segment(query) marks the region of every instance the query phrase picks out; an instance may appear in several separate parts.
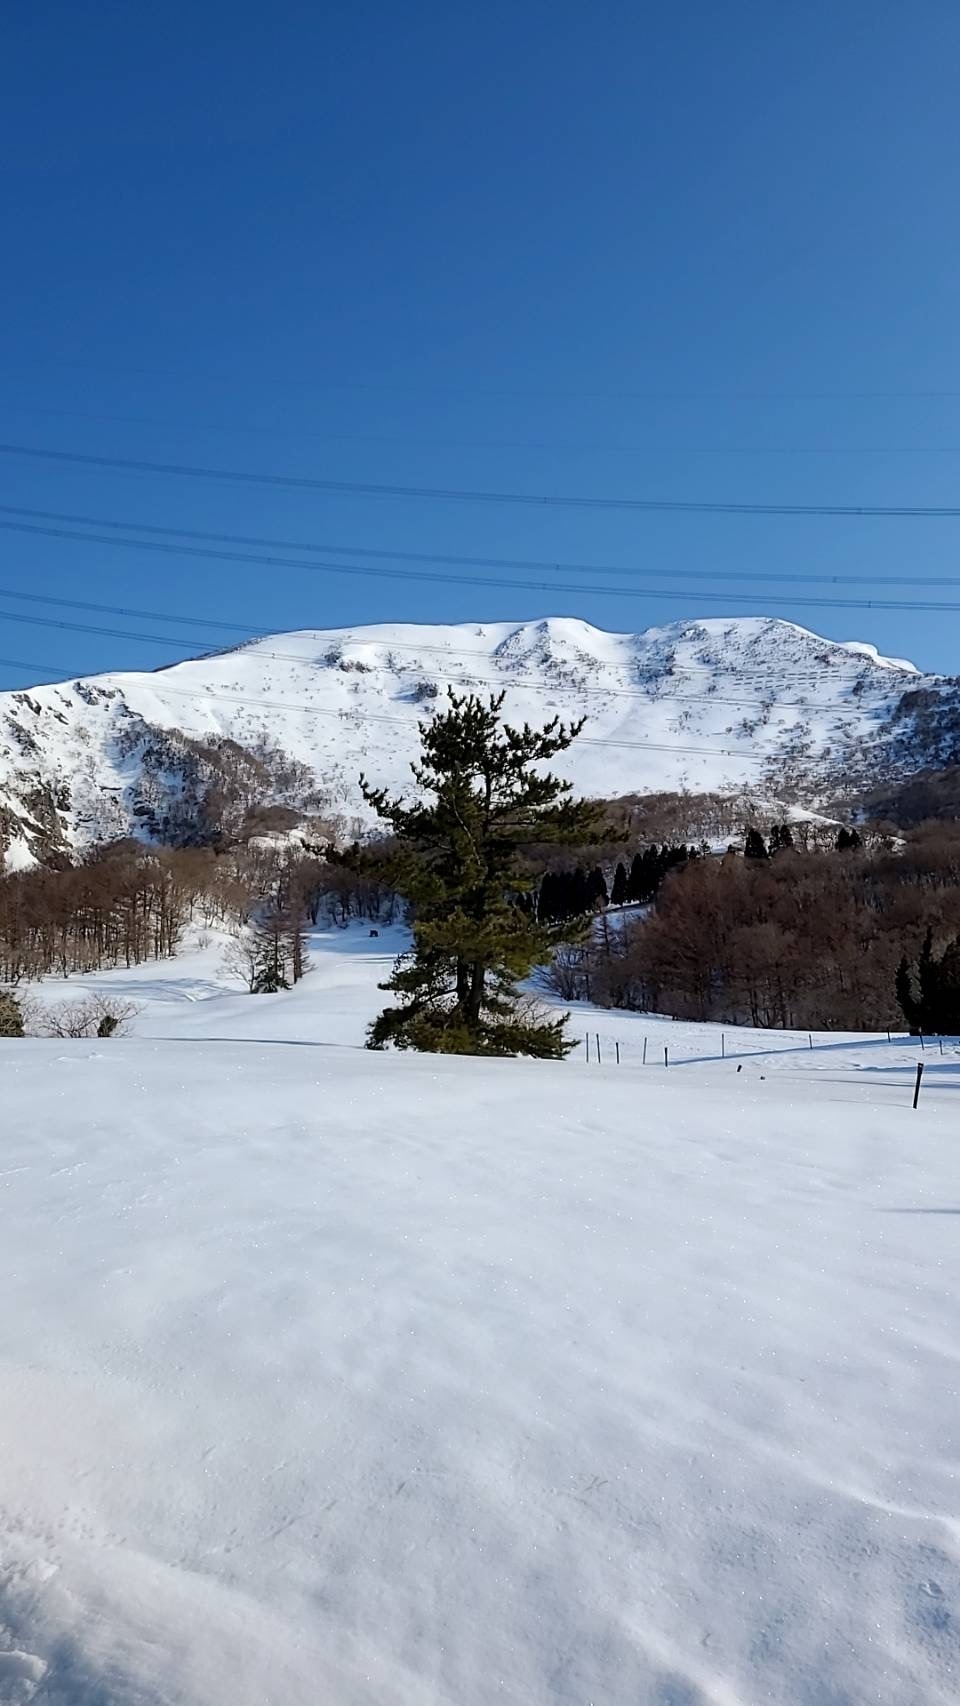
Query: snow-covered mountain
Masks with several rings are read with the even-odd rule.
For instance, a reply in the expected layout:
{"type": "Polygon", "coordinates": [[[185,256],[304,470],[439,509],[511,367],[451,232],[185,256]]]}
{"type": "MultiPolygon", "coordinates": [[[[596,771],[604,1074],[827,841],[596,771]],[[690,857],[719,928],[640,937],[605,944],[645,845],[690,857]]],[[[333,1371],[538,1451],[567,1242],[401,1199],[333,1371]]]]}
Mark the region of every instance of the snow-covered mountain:
{"type": "Polygon", "coordinates": [[[0,798],[10,864],[60,844],[67,848],[130,833],[189,840],[198,818],[213,821],[226,798],[349,817],[362,815],[357,775],[395,787],[407,786],[420,721],[447,689],[506,690],[506,711],[512,721],[588,717],[584,732],[559,765],[583,794],[608,796],[685,788],[697,792],[749,787],[811,806],[863,784],[951,761],[960,745],[960,684],[951,678],[921,675],[910,663],[881,657],[870,644],[830,642],[784,620],[728,617],[675,624],[634,634],[609,634],[575,618],[552,618],[520,624],[390,625],[281,634],[155,672],[110,674],[0,695],[0,798]]]}

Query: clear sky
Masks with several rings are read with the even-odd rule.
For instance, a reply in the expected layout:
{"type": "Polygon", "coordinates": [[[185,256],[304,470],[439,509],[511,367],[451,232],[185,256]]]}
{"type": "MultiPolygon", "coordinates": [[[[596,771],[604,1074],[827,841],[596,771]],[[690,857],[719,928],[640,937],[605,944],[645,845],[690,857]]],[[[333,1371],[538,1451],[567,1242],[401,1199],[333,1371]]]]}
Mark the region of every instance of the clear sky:
{"type": "MultiPolygon", "coordinates": [[[[0,441],[46,449],[321,479],[561,495],[842,504],[960,504],[960,9],[954,0],[686,0],[673,6],[637,0],[419,0],[407,4],[171,1],[161,6],[39,0],[6,8],[0,88],[4,162],[0,441]]],[[[0,503],[52,513],[321,544],[330,562],[391,569],[391,576],[255,565],[2,530],[0,686],[103,668],[145,668],[230,639],[229,621],[269,630],[390,620],[517,619],[564,612],[618,629],[723,612],[783,614],[836,638],[864,638],[928,667],[960,673],[960,611],[820,608],[809,599],[960,600],[960,521],[660,514],[354,495],[220,482],[0,454],[0,503]],[[408,579],[420,554],[550,561],[629,570],[620,575],[425,564],[436,581],[408,579]],[[15,592],[157,611],[152,621],[13,600],[15,592]],[[14,620],[13,614],[124,630],[112,637],[14,620]],[[955,587],[879,584],[893,575],[957,578],[955,587]],[[159,617],[212,617],[194,634],[159,617]],[[550,590],[496,585],[511,578],[551,582],[550,590]],[[866,576],[866,584],[829,585],[829,575],[866,576]]]]}

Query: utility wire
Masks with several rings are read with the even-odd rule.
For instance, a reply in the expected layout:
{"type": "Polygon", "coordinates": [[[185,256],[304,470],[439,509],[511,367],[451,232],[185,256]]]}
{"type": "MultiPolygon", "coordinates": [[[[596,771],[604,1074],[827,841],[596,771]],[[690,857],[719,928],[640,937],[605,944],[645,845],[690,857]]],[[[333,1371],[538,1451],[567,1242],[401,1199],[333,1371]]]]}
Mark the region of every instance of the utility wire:
{"type": "Polygon", "coordinates": [[[922,518],[953,519],[960,517],[960,506],[798,504],[546,495],[367,482],[352,482],[201,467],[195,465],[113,457],[8,443],[0,445],[0,454],[83,466],[171,475],[246,484],[357,495],[601,510],[625,510],[633,512],[832,517],[922,518]]]}
{"type": "MultiPolygon", "coordinates": [[[[258,627],[226,621],[220,618],[186,617],[125,606],[115,606],[0,590],[0,596],[98,612],[129,616],[136,619],[166,621],[176,624],[206,627],[226,627],[250,636],[252,640],[271,636],[270,624],[258,627]]],[[[333,643],[346,637],[350,644],[381,644],[389,653],[410,652],[417,658],[426,655],[452,661],[466,657],[475,657],[489,662],[492,654],[489,649],[480,651],[457,645],[455,649],[448,645],[432,645],[426,642],[413,643],[394,640],[363,640],[363,628],[355,630],[320,630],[309,628],[297,631],[328,635],[333,643]]],[[[672,674],[678,671],[684,676],[703,676],[716,681],[716,669],[680,662],[672,655],[663,660],[672,674]]],[[[793,684],[799,688],[806,687],[814,673],[812,669],[784,669],[776,671],[778,685],[793,684]]],[[[896,686],[922,681],[927,685],[940,678],[908,669],[897,670],[893,665],[890,682],[896,686]]],[[[113,630],[96,630],[116,637],[126,637],[148,641],[152,644],[166,644],[183,647],[186,643],[178,639],[123,633],[113,630]]],[[[239,647],[213,647],[201,656],[179,660],[184,662],[201,661],[205,657],[226,655],[233,650],[244,649],[242,641],[239,647]]],[[[258,645],[258,655],[266,655],[300,663],[309,662],[301,653],[267,653],[258,645]]],[[[632,662],[611,660],[605,667],[609,669],[629,670],[642,665],[642,658],[632,662]]],[[[0,611],[0,620],[5,616],[13,620],[30,621],[21,613],[0,611]]],[[[737,700],[721,702],[766,704],[767,700],[737,700]]],[[[703,698],[718,702],[714,694],[691,696],[691,701],[703,698]]],[[[816,702],[807,700],[805,706],[816,708],[816,702]]],[[[495,685],[503,685],[499,678],[495,685]]],[[[645,699],[647,695],[636,695],[645,699]]]]}
{"type": "Polygon", "coordinates": [[[659,579],[727,580],[763,583],[795,580],[801,584],[960,586],[959,576],[814,574],[798,575],[720,570],[660,569],[519,558],[490,557],[402,551],[336,543],[329,544],[181,528],[0,504],[0,515],[22,517],[41,522],[74,524],[90,528],[100,527],[216,543],[236,544],[325,555],[361,556],[394,561],[527,570],[537,572],[558,572],[631,576],[641,572],[659,579]]]}
{"type": "MultiPolygon", "coordinates": [[[[655,401],[721,401],[900,400],[948,399],[960,397],[960,389],[884,389],[796,391],[792,390],[760,390],[753,388],[705,391],[638,388],[607,390],[585,388],[501,387],[482,387],[467,385],[413,385],[325,379],[309,376],[308,389],[399,394],[451,396],[582,398],[621,400],[636,399],[655,401]]],[[[92,363],[74,359],[41,360],[41,366],[101,373],[106,372],[157,378],[157,370],[123,364],[92,363]]],[[[215,373],[197,369],[171,371],[165,368],[162,377],[235,382],[237,373],[215,373]]]]}
{"type": "MultiPolygon", "coordinates": [[[[590,441],[561,441],[459,438],[448,435],[376,434],[272,427],[236,422],[203,420],[190,413],[189,431],[296,441],[455,448],[496,451],[542,451],[557,454],[593,454],[667,457],[674,456],[746,457],[833,456],[943,456],[960,454],[960,444],[920,445],[808,445],[654,444],[636,445],[590,441]]],[[[148,426],[166,432],[183,432],[183,421],[141,415],[45,407],[7,401],[12,413],[45,417],[148,426]]]]}
{"type": "MultiPolygon", "coordinates": [[[[836,704],[807,699],[792,701],[772,697],[760,698],[745,696],[727,697],[715,694],[665,694],[659,696],[630,689],[602,686],[586,681],[568,681],[563,684],[567,689],[586,695],[592,693],[603,698],[621,698],[666,708],[675,704],[697,703],[734,708],[751,707],[773,710],[832,711],[842,716],[842,707],[836,704]]],[[[142,634],[126,630],[0,610],[0,619],[31,625],[186,649],[188,641],[164,636],[142,634]]],[[[36,598],[40,602],[148,619],[204,623],[203,618],[179,618],[135,609],[48,598],[44,595],[23,595],[0,589],[0,597],[36,598]]],[[[557,691],[551,683],[520,676],[486,678],[461,667],[456,678],[446,677],[449,684],[455,678],[460,686],[512,687],[545,693],[557,691]]],[[[311,660],[298,653],[286,652],[257,645],[256,656],[274,661],[309,664],[311,660]]],[[[217,648],[179,661],[185,663],[201,663],[229,654],[234,648],[217,648]]],[[[489,662],[490,653],[473,653],[489,662]]],[[[408,647],[416,653],[430,648],[408,647]]],[[[388,650],[397,649],[389,642],[385,642],[388,650]]],[[[261,631],[244,628],[250,634],[261,631]]],[[[234,627],[245,627],[238,624],[223,624],[234,627]]]]}
{"type": "MultiPolygon", "coordinates": [[[[671,589],[625,586],[586,585],[563,582],[556,583],[447,574],[436,571],[390,569],[366,565],[325,563],[305,563],[296,559],[181,544],[163,540],[136,540],[32,523],[0,520],[0,530],[165,554],[304,570],[314,573],[345,574],[358,577],[437,583],[448,585],[478,585],[486,588],[636,598],[676,602],[677,594],[671,589]]],[[[764,603],[795,607],[855,610],[960,611],[960,602],[907,599],[835,599],[765,595],[764,603]]],[[[719,602],[752,605],[757,595],[718,592],[711,595],[719,602]]]]}

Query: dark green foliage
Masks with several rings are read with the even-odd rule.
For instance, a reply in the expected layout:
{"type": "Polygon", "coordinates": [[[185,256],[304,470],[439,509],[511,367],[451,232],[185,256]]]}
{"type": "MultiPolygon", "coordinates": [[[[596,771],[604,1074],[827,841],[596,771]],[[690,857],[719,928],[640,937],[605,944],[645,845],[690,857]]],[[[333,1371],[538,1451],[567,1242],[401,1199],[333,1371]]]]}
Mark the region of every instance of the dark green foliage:
{"type": "Polygon", "coordinates": [[[613,880],[610,898],[612,906],[621,907],[626,903],[628,890],[626,869],[622,861],[617,864],[613,880]]]}
{"type": "Polygon", "coordinates": [[[960,936],[949,942],[938,958],[933,951],[933,933],[929,927],[925,935],[917,965],[916,978],[917,997],[914,993],[914,981],[908,959],[905,955],[898,965],[895,981],[896,998],[907,1023],[913,1033],[960,1035],[960,936]]]}
{"type": "Polygon", "coordinates": [[[860,849],[863,845],[861,836],[855,828],[849,830],[842,826],[836,839],[836,848],[838,852],[854,851],[860,849]]]}
{"type": "Polygon", "coordinates": [[[113,1036],[118,1027],[119,1021],[117,1016],[112,1013],[105,1013],[100,1019],[97,1025],[96,1035],[98,1039],[106,1039],[113,1036]]]}
{"type": "Polygon", "coordinates": [[[664,877],[669,870],[685,865],[688,861],[698,856],[695,849],[684,844],[664,845],[659,848],[651,845],[633,857],[627,882],[627,899],[640,904],[647,904],[656,898],[664,877]]]}
{"type": "Polygon", "coordinates": [[[555,887],[534,911],[528,901],[537,883],[522,850],[531,843],[585,844],[595,839],[595,807],[569,799],[570,785],[533,767],[567,749],[583,724],[565,726],[555,719],[542,729],[515,729],[501,721],[502,694],[488,700],[450,694],[450,708],[421,726],[422,757],[412,769],[422,801],[412,807],[361,781],[365,798],[390,825],[396,841],[388,860],[394,885],[411,909],[414,946],[398,960],[385,987],[401,999],[383,1011],[370,1028],[367,1044],[443,1052],[561,1058],[573,1045],[563,1037],[564,1019],[547,1020],[519,993],[518,984],[562,942],[584,934],[584,926],[551,922],[551,909],[559,904],[555,887]]]}
{"type": "Polygon", "coordinates": [[[587,891],[591,910],[602,910],[608,903],[608,891],[606,882],[603,872],[599,867],[595,867],[589,874],[587,880],[587,891]]]}
{"type": "Polygon", "coordinates": [[[18,1001],[12,992],[0,990],[0,1037],[13,1038],[24,1037],[24,1028],[22,1014],[18,1001]]]}
{"type": "Polygon", "coordinates": [[[775,824],[771,827],[768,840],[769,853],[772,856],[778,852],[792,849],[794,845],[794,840],[789,824],[785,822],[779,825],[775,824]]]}
{"type": "Polygon", "coordinates": [[[960,937],[949,943],[941,956],[938,968],[937,989],[938,1004],[934,1029],[944,1035],[960,1035],[960,937]]]}
{"type": "Polygon", "coordinates": [[[545,872],[540,885],[537,903],[537,915],[541,922],[561,923],[567,920],[582,919],[595,909],[589,876],[581,866],[545,872]]]}
{"type": "Polygon", "coordinates": [[[936,1016],[939,1004],[938,993],[938,965],[933,952],[933,936],[932,927],[927,927],[919,958],[917,971],[919,990],[919,997],[917,1009],[917,1021],[920,1031],[927,1032],[934,1030],[936,1016]]]}
{"type": "Polygon", "coordinates": [[[757,828],[750,828],[747,832],[744,848],[744,857],[748,859],[763,860],[769,856],[763,836],[757,828]]]}
{"type": "Polygon", "coordinates": [[[917,1003],[913,993],[909,962],[904,954],[898,965],[895,978],[895,991],[897,1001],[909,1029],[913,1032],[917,1029],[917,1003]]]}

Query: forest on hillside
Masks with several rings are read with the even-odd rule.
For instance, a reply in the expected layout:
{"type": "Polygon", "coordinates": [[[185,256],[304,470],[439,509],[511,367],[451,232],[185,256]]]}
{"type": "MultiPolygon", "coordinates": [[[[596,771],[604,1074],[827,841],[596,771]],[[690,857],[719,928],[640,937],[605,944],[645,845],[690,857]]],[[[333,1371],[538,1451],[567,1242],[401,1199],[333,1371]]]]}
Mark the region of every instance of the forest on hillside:
{"type": "MultiPolygon", "coordinates": [[[[603,1005],[666,1013],[685,1019],[797,1029],[882,1029],[916,1022],[916,1010],[897,1001],[898,967],[901,991],[914,995],[927,933],[930,953],[943,955],[960,934],[960,824],[937,823],[897,838],[873,837],[864,843],[858,834],[842,830],[829,850],[805,851],[774,834],[774,850],[758,830],[748,835],[744,852],[691,857],[665,868],[650,906],[621,916],[604,908],[587,943],[562,950],[548,976],[553,988],[566,999],[585,998],[603,1005]]],[[[928,1027],[951,1030],[936,1007],[925,1014],[928,1027]]]]}
{"type": "MultiPolygon", "coordinates": [[[[546,923],[580,917],[590,922],[580,942],[560,948],[544,976],[560,998],[735,1024],[807,1029],[934,1028],[949,1009],[923,1004],[917,978],[925,965],[946,958],[941,983],[960,956],[947,953],[960,934],[960,823],[930,822],[902,834],[848,831],[817,825],[754,827],[727,853],[679,841],[632,840],[641,828],[631,812],[621,811],[614,840],[581,848],[527,847],[526,857],[535,880],[527,903],[546,923]]],[[[101,970],[169,956],[206,928],[224,931],[235,942],[231,967],[250,990],[278,988],[295,981],[305,967],[304,937],[311,924],[385,920],[399,915],[401,904],[367,859],[362,874],[331,845],[309,848],[269,837],[222,848],[156,848],[129,840],[95,849],[68,864],[0,874],[0,985],[15,987],[40,977],[101,970]]]]}

